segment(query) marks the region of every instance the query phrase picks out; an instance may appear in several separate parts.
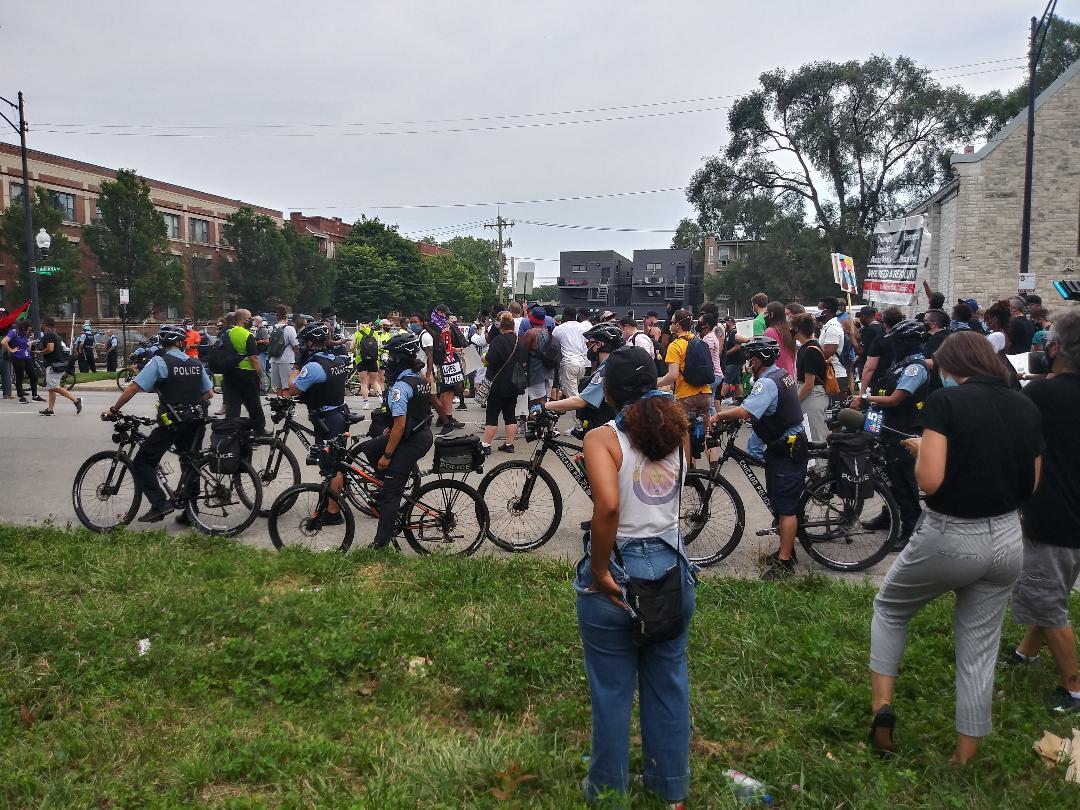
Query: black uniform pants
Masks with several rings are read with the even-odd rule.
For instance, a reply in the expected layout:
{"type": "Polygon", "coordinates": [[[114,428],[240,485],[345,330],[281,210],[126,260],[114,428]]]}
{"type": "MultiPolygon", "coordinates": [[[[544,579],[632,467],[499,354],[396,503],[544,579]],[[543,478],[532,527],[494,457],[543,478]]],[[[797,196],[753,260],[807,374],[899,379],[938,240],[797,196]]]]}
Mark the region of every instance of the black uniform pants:
{"type": "Polygon", "coordinates": [[[37,385],[37,371],[34,363],[31,358],[12,358],[11,360],[15,377],[15,381],[16,393],[20,398],[24,397],[23,382],[24,378],[28,379],[31,395],[38,396],[37,385]]]}
{"type": "Polygon", "coordinates": [[[890,488],[899,508],[901,519],[901,536],[905,537],[911,534],[921,513],[918,485],[915,476],[916,460],[908,451],[898,444],[887,443],[884,447],[890,488]]]}
{"type": "Polygon", "coordinates": [[[107,352],[106,359],[106,370],[109,372],[114,372],[117,370],[118,354],[116,349],[112,349],[107,352]]]}
{"type": "Polygon", "coordinates": [[[226,418],[239,417],[242,403],[252,422],[253,431],[263,432],[266,422],[261,400],[261,382],[257,373],[253,370],[233,369],[223,375],[222,384],[226,418]]]}
{"type": "Polygon", "coordinates": [[[96,358],[93,348],[88,349],[83,349],[80,353],[80,371],[87,372],[96,372],[96,358]]]}
{"type": "MultiPolygon", "coordinates": [[[[378,501],[379,517],[374,545],[379,547],[387,545],[394,535],[403,494],[408,484],[412,468],[430,449],[433,443],[433,435],[430,427],[426,425],[399,443],[383,476],[384,484],[378,501]]],[[[375,467],[381,457],[389,440],[389,433],[365,442],[360,448],[370,463],[375,467]]]]}
{"type": "MultiPolygon", "coordinates": [[[[156,469],[162,458],[169,449],[175,446],[179,452],[189,452],[201,446],[204,433],[204,423],[197,421],[188,423],[178,423],[172,428],[166,428],[160,425],[154,428],[140,447],[132,462],[133,477],[152,507],[163,507],[167,500],[166,495],[162,489],[156,475],[156,469]]],[[[181,472],[184,473],[189,465],[181,460],[181,472]]],[[[197,493],[197,480],[193,480],[193,490],[197,493]]]]}

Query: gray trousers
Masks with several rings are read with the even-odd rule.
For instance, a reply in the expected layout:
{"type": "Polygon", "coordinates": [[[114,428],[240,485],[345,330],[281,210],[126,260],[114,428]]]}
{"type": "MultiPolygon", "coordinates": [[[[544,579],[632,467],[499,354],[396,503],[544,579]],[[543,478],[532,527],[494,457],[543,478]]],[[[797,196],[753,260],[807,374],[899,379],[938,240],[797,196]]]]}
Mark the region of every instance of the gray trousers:
{"type": "Polygon", "coordinates": [[[991,707],[994,672],[1004,615],[1010,594],[1022,568],[1023,551],[1020,521],[1015,512],[991,518],[970,519],[947,516],[926,508],[911,539],[888,572],[875,599],[871,633],[871,671],[888,676],[897,676],[906,641],[908,621],[925,605],[946,592],[956,593],[954,622],[956,670],[956,732],[974,737],[984,737],[992,730],[991,707]]]}

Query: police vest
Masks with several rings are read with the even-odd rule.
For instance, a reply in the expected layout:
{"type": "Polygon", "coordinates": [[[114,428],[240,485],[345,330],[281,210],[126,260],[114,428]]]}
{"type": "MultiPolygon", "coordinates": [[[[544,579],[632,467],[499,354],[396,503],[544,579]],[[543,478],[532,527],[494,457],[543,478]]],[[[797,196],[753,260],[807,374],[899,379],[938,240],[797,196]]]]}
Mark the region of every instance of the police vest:
{"type": "MultiPolygon", "coordinates": [[[[582,408],[577,410],[576,415],[582,425],[583,430],[587,432],[611,421],[616,415],[615,409],[604,399],[598,407],[588,403],[582,408]]],[[[600,367],[592,376],[588,385],[595,383],[602,386],[603,382],[604,368],[600,367]]]]}
{"type": "Polygon", "coordinates": [[[156,384],[155,391],[158,395],[160,404],[167,405],[198,404],[203,398],[202,379],[204,368],[200,361],[186,356],[181,359],[165,353],[160,355],[167,368],[167,376],[156,384]]]}
{"type": "MultiPolygon", "coordinates": [[[[416,431],[427,426],[432,417],[431,386],[426,380],[413,373],[399,375],[396,381],[403,383],[409,387],[411,391],[405,416],[406,420],[405,432],[403,438],[408,438],[416,431]]],[[[389,398],[391,394],[392,387],[388,387],[384,395],[384,407],[389,413],[389,398]]]]}
{"type": "MultiPolygon", "coordinates": [[[[894,407],[882,409],[884,424],[894,430],[912,435],[916,430],[918,417],[923,407],[928,391],[928,382],[924,382],[916,392],[910,394],[902,400],[900,404],[894,407]]],[[[907,367],[914,365],[927,369],[925,359],[920,355],[910,355],[889,367],[881,379],[881,385],[876,394],[880,396],[889,396],[895,391],[907,367]]],[[[882,440],[899,441],[900,437],[886,433],[882,440]]]]}
{"type": "Polygon", "coordinates": [[[325,407],[338,407],[344,403],[347,381],[352,369],[352,365],[348,357],[335,356],[331,358],[318,353],[310,356],[308,362],[317,363],[323,370],[326,377],[324,381],[314,384],[300,395],[299,400],[311,410],[319,410],[325,407]]]}
{"type": "Polygon", "coordinates": [[[803,413],[798,394],[798,385],[789,373],[783,367],[773,366],[760,377],[772,379],[778,389],[778,399],[775,413],[759,418],[751,418],[754,430],[763,443],[768,444],[782,437],[789,430],[802,424],[803,413]]]}

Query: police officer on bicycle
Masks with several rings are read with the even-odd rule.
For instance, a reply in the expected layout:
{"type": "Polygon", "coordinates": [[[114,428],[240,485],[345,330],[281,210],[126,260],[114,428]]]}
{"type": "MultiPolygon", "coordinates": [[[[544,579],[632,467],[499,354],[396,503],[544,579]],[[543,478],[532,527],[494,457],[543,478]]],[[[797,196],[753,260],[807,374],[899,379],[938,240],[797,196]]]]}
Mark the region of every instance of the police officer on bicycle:
{"type": "Polygon", "coordinates": [[[722,421],[749,419],[755,432],[765,445],[764,455],[766,487],[773,511],[778,518],[780,545],[779,550],[765,557],[768,568],[762,578],[769,581],[793,574],[796,561],[794,548],[797,526],[798,503],[804,492],[808,458],[807,440],[802,425],[803,413],[798,394],[798,384],[784,368],[775,365],[780,350],[779,343],[770,337],[758,336],[742,344],[743,351],[755,380],[750,393],[740,405],[721,409],[716,414],[713,420],[722,421]]]}
{"type": "Polygon", "coordinates": [[[431,386],[422,375],[426,362],[418,358],[420,339],[417,334],[407,333],[393,336],[386,342],[387,360],[383,410],[372,416],[372,431],[382,431],[360,447],[383,479],[378,505],[379,517],[373,548],[386,548],[395,532],[400,504],[413,467],[430,449],[433,444],[431,386]]]}
{"type": "MultiPolygon", "coordinates": [[[[860,408],[865,404],[882,410],[882,427],[881,438],[886,459],[890,490],[896,500],[901,519],[901,531],[894,550],[899,551],[908,541],[921,513],[918,485],[915,476],[915,458],[901,446],[904,437],[916,434],[919,415],[928,393],[929,374],[923,351],[927,330],[925,324],[908,318],[885,331],[884,342],[890,345],[895,362],[879,377],[880,386],[870,395],[854,399],[853,407],[860,408]]],[[[862,524],[864,528],[876,530],[889,528],[889,517],[884,508],[879,516],[862,524]]]]}
{"type": "MultiPolygon", "coordinates": [[[[330,330],[324,322],[312,322],[303,327],[296,338],[305,351],[307,359],[304,365],[292,375],[288,392],[306,406],[315,436],[317,448],[346,435],[349,427],[349,411],[345,404],[346,384],[352,370],[350,357],[336,353],[330,343],[330,330]]],[[[340,525],[343,521],[337,502],[330,500],[322,525],[340,525]]],[[[343,475],[337,474],[331,485],[332,491],[340,493],[344,483],[343,475]]]]}
{"type": "Polygon", "coordinates": [[[625,345],[625,336],[621,328],[615,323],[601,323],[584,333],[583,337],[590,352],[596,352],[598,364],[589,382],[582,390],[579,395],[543,403],[539,407],[540,411],[565,412],[576,409],[582,427],[571,431],[572,435],[580,439],[590,430],[605,424],[615,418],[615,409],[605,401],[604,389],[605,365],[610,354],[625,345]]]}
{"type": "MultiPolygon", "coordinates": [[[[122,392],[114,405],[101,415],[103,420],[113,421],[127,402],[140,392],[151,391],[158,393],[157,425],[141,445],[132,462],[133,477],[150,503],[150,509],[137,519],[141,522],[150,523],[160,521],[174,510],[157,480],[156,469],[163,456],[172,446],[182,453],[196,450],[201,446],[205,428],[205,410],[202,404],[212,398],[212,383],[203,364],[185,353],[186,330],[176,325],[162,325],[156,338],[160,348],[122,392]]],[[[186,516],[182,512],[176,522],[186,523],[186,516]]],[[[187,465],[182,456],[181,466],[187,465]]]]}

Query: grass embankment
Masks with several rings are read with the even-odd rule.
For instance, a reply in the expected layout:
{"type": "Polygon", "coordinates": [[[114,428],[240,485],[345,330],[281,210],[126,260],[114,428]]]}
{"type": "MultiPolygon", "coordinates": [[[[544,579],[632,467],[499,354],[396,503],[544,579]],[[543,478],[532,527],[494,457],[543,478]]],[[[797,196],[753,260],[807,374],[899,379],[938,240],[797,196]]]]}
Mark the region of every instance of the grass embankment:
{"type": "MultiPolygon", "coordinates": [[[[203,537],[170,538],[159,534],[100,536],[42,528],[0,528],[0,807],[109,807],[197,805],[414,807],[577,806],[589,739],[589,708],[567,566],[540,558],[440,560],[357,554],[276,554],[203,537]],[[136,649],[142,637],[152,642],[144,657],[136,649]]],[[[768,783],[787,807],[1075,807],[1080,789],[1043,768],[1029,748],[1043,727],[1063,734],[1071,724],[1046,714],[1040,696],[1053,685],[1050,671],[998,674],[994,730],[974,766],[956,773],[944,764],[953,743],[953,663],[948,599],[922,613],[915,622],[898,696],[900,757],[882,763],[863,747],[868,721],[867,662],[872,589],[812,579],[789,586],[711,578],[701,585],[690,647],[694,722],[692,807],[729,806],[722,770],[737,767],[768,783]]],[[[660,806],[635,793],[634,807],[660,806]]],[[[640,747],[631,766],[640,771],[640,747]]]]}

